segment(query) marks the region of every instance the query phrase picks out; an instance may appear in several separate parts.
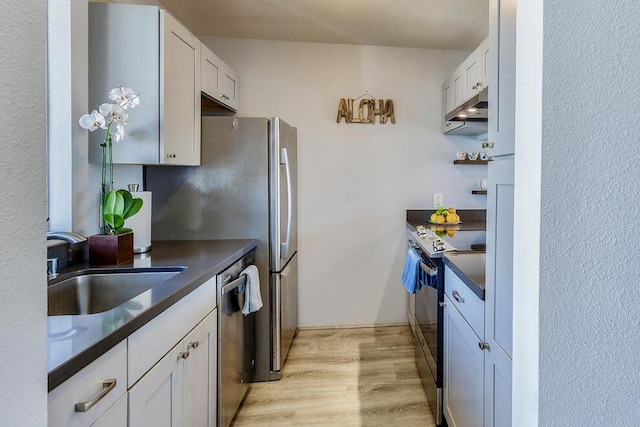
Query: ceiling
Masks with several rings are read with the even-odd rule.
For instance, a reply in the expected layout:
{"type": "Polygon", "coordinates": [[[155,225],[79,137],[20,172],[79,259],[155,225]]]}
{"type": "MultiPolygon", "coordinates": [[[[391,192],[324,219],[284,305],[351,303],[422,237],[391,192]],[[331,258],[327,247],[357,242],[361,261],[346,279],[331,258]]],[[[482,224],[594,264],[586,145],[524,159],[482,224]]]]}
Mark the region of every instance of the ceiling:
{"type": "Polygon", "coordinates": [[[200,37],[212,36],[217,37],[242,38],[347,44],[443,49],[472,50],[488,35],[489,0],[157,0],[167,9],[200,37]]]}

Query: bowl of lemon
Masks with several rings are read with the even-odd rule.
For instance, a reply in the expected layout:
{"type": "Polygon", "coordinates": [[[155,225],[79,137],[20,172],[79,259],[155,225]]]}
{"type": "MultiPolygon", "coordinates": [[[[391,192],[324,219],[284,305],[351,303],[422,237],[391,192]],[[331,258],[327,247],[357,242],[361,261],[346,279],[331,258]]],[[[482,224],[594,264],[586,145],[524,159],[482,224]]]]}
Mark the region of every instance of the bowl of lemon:
{"type": "Polygon", "coordinates": [[[436,211],[432,214],[429,219],[429,223],[433,224],[448,225],[453,225],[460,224],[461,220],[454,207],[450,207],[446,209],[442,207],[438,207],[436,211]]]}

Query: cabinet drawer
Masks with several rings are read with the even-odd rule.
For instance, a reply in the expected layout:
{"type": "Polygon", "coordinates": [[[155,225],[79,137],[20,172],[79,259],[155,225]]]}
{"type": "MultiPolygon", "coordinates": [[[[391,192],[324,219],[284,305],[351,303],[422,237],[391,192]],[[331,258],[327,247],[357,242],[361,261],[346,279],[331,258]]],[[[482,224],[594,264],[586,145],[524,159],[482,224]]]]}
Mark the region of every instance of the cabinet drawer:
{"type": "Polygon", "coordinates": [[[120,343],[87,366],[48,394],[48,426],[53,427],[64,427],[87,426],[91,425],[127,391],[127,345],[126,340],[120,343]],[[95,405],[84,412],[76,412],[76,403],[88,402],[96,398],[95,405]],[[115,379],[115,386],[109,391],[104,394],[102,398],[96,399],[108,386],[104,382],[115,379]]]}
{"type": "Polygon", "coordinates": [[[484,340],[484,302],[473,293],[468,287],[449,267],[445,267],[445,293],[466,321],[480,338],[484,340]]]}
{"type": "Polygon", "coordinates": [[[128,384],[129,388],[134,384],[158,361],[216,306],[216,278],[214,277],[177,302],[137,331],[128,337],[128,384]]]}

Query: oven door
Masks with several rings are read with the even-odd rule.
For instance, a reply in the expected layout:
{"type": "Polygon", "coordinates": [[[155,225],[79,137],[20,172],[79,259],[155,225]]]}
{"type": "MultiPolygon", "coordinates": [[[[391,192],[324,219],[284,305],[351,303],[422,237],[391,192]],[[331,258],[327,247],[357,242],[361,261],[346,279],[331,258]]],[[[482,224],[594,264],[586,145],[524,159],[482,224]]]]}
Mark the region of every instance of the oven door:
{"type": "Polygon", "coordinates": [[[438,288],[438,267],[431,259],[421,254],[423,259],[420,265],[420,275],[421,287],[415,296],[415,315],[418,329],[424,338],[423,350],[433,377],[437,382],[438,338],[438,313],[439,309],[438,288]]]}

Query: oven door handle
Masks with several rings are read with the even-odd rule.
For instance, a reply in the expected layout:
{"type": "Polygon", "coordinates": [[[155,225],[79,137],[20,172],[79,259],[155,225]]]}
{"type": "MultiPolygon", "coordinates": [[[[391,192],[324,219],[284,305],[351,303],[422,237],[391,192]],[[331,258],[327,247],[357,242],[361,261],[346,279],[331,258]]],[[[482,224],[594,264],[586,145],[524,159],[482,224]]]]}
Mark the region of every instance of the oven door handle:
{"type": "Polygon", "coordinates": [[[437,276],[438,271],[437,267],[433,267],[433,268],[427,265],[426,263],[420,262],[420,268],[429,276],[437,276]]]}

